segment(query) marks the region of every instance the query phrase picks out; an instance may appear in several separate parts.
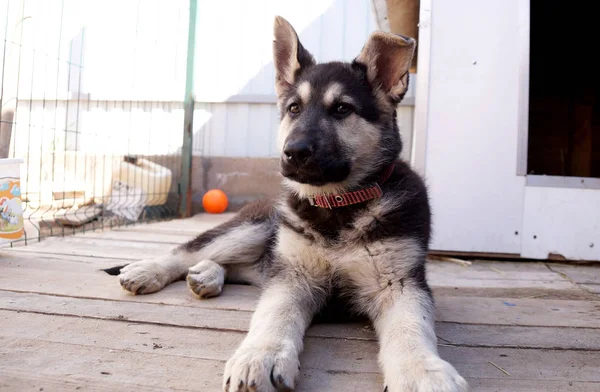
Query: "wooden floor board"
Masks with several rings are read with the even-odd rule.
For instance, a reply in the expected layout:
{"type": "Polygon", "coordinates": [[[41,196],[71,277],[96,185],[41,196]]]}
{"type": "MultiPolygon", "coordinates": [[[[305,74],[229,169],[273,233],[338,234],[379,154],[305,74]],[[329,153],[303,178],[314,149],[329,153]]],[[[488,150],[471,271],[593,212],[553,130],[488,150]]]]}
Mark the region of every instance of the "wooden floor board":
{"type": "Polygon", "coordinates": [[[590,328],[581,328],[499,325],[479,325],[439,322],[436,327],[436,331],[440,344],[448,344],[461,346],[480,347],[540,348],[600,351],[599,329],[590,328]]]}
{"type": "Polygon", "coordinates": [[[2,250],[5,252],[24,253],[36,254],[39,257],[46,255],[59,255],[91,257],[125,259],[132,261],[140,260],[146,258],[156,257],[157,253],[167,251],[172,247],[164,244],[132,242],[123,242],[114,240],[87,239],[76,237],[65,237],[63,238],[50,238],[38,244],[2,250]]]}
{"type": "MultiPolygon", "coordinates": [[[[25,293],[1,292],[0,309],[41,314],[105,320],[111,320],[195,329],[224,330],[238,332],[247,332],[251,315],[251,311],[240,311],[217,309],[201,309],[186,306],[145,303],[138,303],[53,296],[25,293]]],[[[507,325],[489,325],[450,323],[438,320],[437,332],[440,339],[440,344],[479,347],[539,348],[585,350],[600,350],[600,340],[596,339],[600,330],[592,328],[539,327],[507,325]]],[[[375,340],[374,332],[365,324],[330,325],[315,325],[309,330],[308,336],[357,340],[375,340]]]]}
{"type": "MultiPolygon", "coordinates": [[[[88,298],[102,298],[126,301],[183,305],[201,308],[214,308],[253,311],[258,297],[258,289],[249,286],[227,285],[222,295],[214,299],[198,300],[189,290],[184,282],[176,282],[160,292],[145,296],[134,296],[120,289],[116,278],[95,269],[88,273],[82,273],[70,271],[59,271],[52,273],[47,271],[21,267],[11,268],[0,265],[0,289],[41,293],[88,298]]],[[[437,319],[443,321],[473,324],[522,325],[600,328],[600,301],[584,301],[517,298],[490,298],[447,296],[436,297],[437,319]]],[[[76,264],[79,269],[87,265],[76,264]]]]}
{"type": "MultiPolygon", "coordinates": [[[[195,296],[185,288],[185,283],[177,283],[166,288],[163,292],[147,296],[132,296],[118,289],[117,279],[100,272],[100,268],[126,264],[132,261],[120,258],[50,254],[25,253],[20,251],[4,252],[4,263],[0,264],[0,271],[7,269],[4,273],[0,273],[0,288],[19,290],[26,286],[30,291],[69,295],[80,295],[89,297],[131,300],[146,302],[165,295],[167,301],[173,300],[179,301],[183,298],[188,302],[195,300],[195,296]],[[176,291],[182,292],[180,297],[172,295],[176,291]]],[[[558,298],[569,299],[589,299],[589,293],[566,280],[551,281],[537,280],[517,280],[466,278],[461,277],[459,271],[452,274],[448,271],[441,272],[434,270],[429,273],[429,281],[437,298],[463,296],[508,298],[513,297],[528,299],[537,298],[549,300],[558,298]]],[[[229,302],[236,306],[241,306],[236,295],[241,289],[235,286],[227,286],[231,293],[203,303],[198,306],[211,306],[216,303],[221,306],[220,302],[229,302]]],[[[140,249],[137,244],[132,248],[127,248],[123,245],[121,255],[127,255],[140,249]]],[[[505,305],[503,301],[493,303],[505,305]]],[[[38,247],[42,251],[48,248],[38,247]]],[[[61,248],[62,253],[68,252],[61,248]]]]}
{"type": "Polygon", "coordinates": [[[600,284],[581,284],[580,286],[585,289],[592,293],[596,294],[600,294],[600,284]]]}
{"type": "Polygon", "coordinates": [[[136,242],[149,243],[164,244],[165,251],[168,251],[169,249],[193,239],[196,235],[191,235],[184,233],[163,233],[143,232],[127,230],[119,231],[114,231],[106,230],[104,231],[100,231],[88,232],[77,236],[76,238],[89,239],[107,240],[111,241],[116,240],[122,242],[136,242]]]}
{"type": "MultiPolygon", "coordinates": [[[[7,327],[0,332],[0,336],[19,339],[13,343],[0,349],[0,367],[4,369],[19,368],[38,368],[43,361],[45,373],[67,374],[98,379],[104,371],[127,383],[169,386],[182,389],[181,379],[175,380],[167,374],[158,379],[156,374],[150,376],[147,369],[141,374],[132,374],[140,369],[129,361],[143,357],[148,366],[169,363],[167,369],[181,365],[185,371],[190,362],[196,361],[199,365],[208,366],[213,372],[207,373],[202,368],[198,370],[204,382],[211,386],[219,384],[223,364],[243,338],[243,334],[224,331],[190,330],[176,330],[178,339],[173,339],[173,332],[166,327],[101,320],[73,320],[55,316],[19,314],[15,316],[2,312],[0,316],[7,327]],[[68,356],[84,356],[82,362],[90,364],[91,357],[100,359],[94,367],[82,366],[81,361],[69,362],[68,356]],[[28,321],[40,326],[37,331],[23,331],[22,324],[28,321]],[[7,352],[11,354],[10,363],[4,360],[7,352]]],[[[442,357],[452,362],[462,374],[470,380],[502,380],[507,378],[492,362],[510,373],[510,379],[567,382],[574,380],[589,383],[600,383],[600,359],[596,352],[564,350],[542,350],[495,348],[443,347],[439,348],[442,357]]],[[[301,359],[302,371],[312,377],[328,378],[332,374],[361,374],[374,375],[378,374],[377,355],[377,343],[373,341],[325,340],[308,336],[301,359]]],[[[377,377],[373,377],[371,387],[376,388],[377,377]]],[[[188,381],[198,376],[187,374],[188,381]]]]}
{"type": "Polygon", "coordinates": [[[560,273],[577,283],[586,284],[600,284],[600,265],[576,265],[554,264],[549,264],[549,269],[560,273]]]}
{"type": "MultiPolygon", "coordinates": [[[[101,269],[155,256],[215,226],[231,215],[203,215],[187,219],[124,227],[63,238],[55,238],[28,246],[0,250],[0,391],[55,391],[74,390],[107,391],[219,390],[224,362],[243,338],[259,296],[259,290],[255,287],[227,285],[221,297],[201,301],[191,293],[184,282],[178,282],[153,295],[133,296],[120,288],[116,277],[105,274],[101,269]]],[[[537,262],[474,261],[467,266],[447,261],[433,261],[428,265],[428,277],[436,299],[436,329],[440,354],[454,365],[469,381],[474,391],[600,391],[600,295],[600,267],[537,262]],[[507,371],[508,376],[491,363],[507,371]]],[[[381,389],[382,380],[377,363],[377,341],[372,328],[366,322],[339,325],[321,324],[312,326],[307,333],[298,391],[376,391],[381,389]]]]}

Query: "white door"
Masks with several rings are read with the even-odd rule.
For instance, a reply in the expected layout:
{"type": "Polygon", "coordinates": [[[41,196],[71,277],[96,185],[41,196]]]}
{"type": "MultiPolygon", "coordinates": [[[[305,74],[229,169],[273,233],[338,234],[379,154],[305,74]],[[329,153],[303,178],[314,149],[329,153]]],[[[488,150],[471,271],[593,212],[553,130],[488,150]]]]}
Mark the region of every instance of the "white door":
{"type": "Polygon", "coordinates": [[[496,253],[541,259],[556,255],[579,260],[600,260],[600,179],[588,178],[526,175],[528,149],[530,6],[529,0],[422,0],[413,151],[413,165],[425,175],[429,187],[434,217],[433,250],[496,253]]]}

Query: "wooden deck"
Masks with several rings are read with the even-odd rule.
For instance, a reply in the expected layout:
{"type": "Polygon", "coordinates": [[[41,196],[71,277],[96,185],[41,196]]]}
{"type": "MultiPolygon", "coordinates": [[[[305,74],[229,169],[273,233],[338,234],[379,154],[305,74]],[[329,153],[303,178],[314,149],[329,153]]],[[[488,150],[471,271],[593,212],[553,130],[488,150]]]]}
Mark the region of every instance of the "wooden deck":
{"type": "MultiPolygon", "coordinates": [[[[154,295],[133,296],[121,289],[116,278],[98,271],[102,268],[153,256],[218,223],[225,216],[198,216],[191,219],[144,225],[49,240],[12,249],[0,248],[0,391],[219,391],[224,363],[243,338],[257,299],[257,288],[228,285],[220,297],[200,301],[187,288],[185,282],[179,282],[154,295]]],[[[433,261],[429,267],[429,278],[437,301],[437,331],[441,355],[456,367],[476,391],[600,391],[600,267],[542,263],[476,262],[467,266],[447,261],[433,261]]],[[[297,390],[309,392],[326,391],[380,391],[382,383],[376,360],[377,342],[369,325],[316,325],[308,331],[297,390]]]]}

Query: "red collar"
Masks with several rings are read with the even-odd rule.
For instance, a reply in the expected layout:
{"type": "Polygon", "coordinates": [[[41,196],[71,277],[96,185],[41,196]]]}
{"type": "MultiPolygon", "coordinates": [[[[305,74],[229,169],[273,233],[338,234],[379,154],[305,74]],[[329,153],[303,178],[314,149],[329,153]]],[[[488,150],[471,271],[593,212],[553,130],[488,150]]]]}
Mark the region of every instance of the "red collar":
{"type": "Polygon", "coordinates": [[[341,194],[318,195],[307,198],[312,206],[331,209],[338,207],[342,207],[360,203],[381,197],[382,195],[382,190],[380,186],[388,180],[394,169],[395,165],[393,162],[384,170],[379,179],[373,186],[355,191],[341,194]]]}

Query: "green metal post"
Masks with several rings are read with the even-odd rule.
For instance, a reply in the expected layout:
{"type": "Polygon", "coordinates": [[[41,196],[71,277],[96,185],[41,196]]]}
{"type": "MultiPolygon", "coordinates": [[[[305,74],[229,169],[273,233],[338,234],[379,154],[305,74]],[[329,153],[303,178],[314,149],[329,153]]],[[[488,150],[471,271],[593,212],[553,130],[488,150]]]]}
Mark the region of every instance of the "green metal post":
{"type": "Polygon", "coordinates": [[[192,209],[192,184],[191,180],[192,170],[193,123],[194,103],[195,99],[194,88],[194,71],[195,49],[197,7],[197,0],[190,0],[187,55],[186,74],[186,81],[184,103],[184,131],[181,156],[182,165],[181,178],[181,190],[182,196],[179,211],[180,217],[190,217],[192,209]]]}

